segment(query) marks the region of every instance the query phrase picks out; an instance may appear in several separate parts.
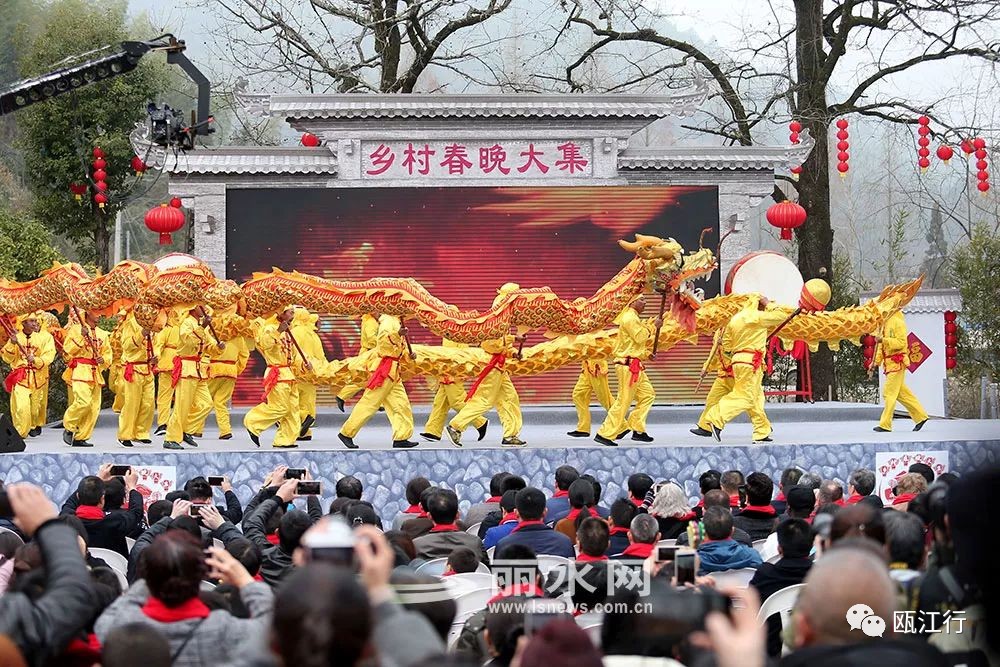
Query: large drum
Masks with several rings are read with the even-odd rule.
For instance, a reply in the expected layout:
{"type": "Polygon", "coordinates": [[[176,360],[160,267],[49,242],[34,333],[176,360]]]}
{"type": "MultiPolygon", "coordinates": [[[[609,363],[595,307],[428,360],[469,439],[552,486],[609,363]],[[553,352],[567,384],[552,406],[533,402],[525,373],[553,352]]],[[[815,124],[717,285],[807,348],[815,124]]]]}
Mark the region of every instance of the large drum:
{"type": "Polygon", "coordinates": [[[802,276],[797,266],[785,256],[773,251],[759,251],[748,254],[736,262],[727,275],[723,287],[723,294],[761,293],[774,303],[794,308],[799,305],[800,294],[804,283],[802,276]]]}

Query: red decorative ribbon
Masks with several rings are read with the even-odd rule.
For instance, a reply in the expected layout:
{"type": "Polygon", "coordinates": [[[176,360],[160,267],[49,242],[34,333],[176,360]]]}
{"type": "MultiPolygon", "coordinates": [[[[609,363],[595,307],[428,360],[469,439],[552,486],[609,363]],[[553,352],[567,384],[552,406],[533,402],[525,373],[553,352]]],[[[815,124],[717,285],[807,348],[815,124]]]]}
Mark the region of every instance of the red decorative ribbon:
{"type": "Polygon", "coordinates": [[[734,353],[734,355],[744,353],[753,355],[752,362],[734,361],[733,363],[734,367],[736,364],[751,365],[754,371],[759,370],[763,364],[764,360],[764,353],[760,350],[752,350],[746,349],[744,350],[740,350],[734,353]]]}
{"type": "Polygon", "coordinates": [[[630,373],[630,380],[629,382],[630,386],[635,384],[638,380],[641,373],[644,369],[644,366],[639,358],[629,358],[627,363],[630,373]]]}
{"type": "Polygon", "coordinates": [[[485,368],[479,374],[467,393],[466,401],[470,401],[478,389],[480,385],[490,372],[495,369],[500,370],[504,368],[506,357],[504,353],[497,353],[492,355],[491,359],[485,368]]]}
{"type": "Polygon", "coordinates": [[[173,360],[173,365],[171,375],[171,386],[175,388],[181,378],[182,372],[182,361],[190,361],[199,362],[201,358],[196,356],[175,356],[173,360]]]}
{"type": "Polygon", "coordinates": [[[27,375],[27,368],[22,366],[11,371],[6,377],[4,381],[4,388],[8,393],[12,393],[14,387],[25,379],[27,375]]]}
{"type": "Polygon", "coordinates": [[[366,386],[367,389],[376,389],[381,387],[390,377],[393,364],[399,361],[399,357],[382,357],[381,361],[371,376],[366,386]]]}

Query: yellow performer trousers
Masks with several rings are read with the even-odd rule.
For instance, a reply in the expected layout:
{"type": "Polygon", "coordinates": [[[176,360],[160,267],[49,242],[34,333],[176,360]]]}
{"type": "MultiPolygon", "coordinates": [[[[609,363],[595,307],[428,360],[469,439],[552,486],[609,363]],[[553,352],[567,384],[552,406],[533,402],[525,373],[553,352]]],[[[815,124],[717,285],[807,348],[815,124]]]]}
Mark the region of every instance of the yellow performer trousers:
{"type": "Polygon", "coordinates": [[[358,384],[350,384],[345,386],[337,393],[337,397],[344,401],[348,401],[365,388],[364,385],[358,384]]]}
{"type": "Polygon", "coordinates": [[[181,442],[184,434],[196,433],[202,428],[205,418],[212,408],[212,403],[207,381],[196,378],[181,378],[174,389],[174,404],[167,425],[165,440],[169,442],[181,442]]]}
{"type": "Polygon", "coordinates": [[[475,423],[487,413],[491,408],[496,407],[503,431],[503,438],[516,437],[522,428],[522,417],[517,392],[508,374],[500,370],[491,370],[480,384],[472,397],[448,424],[459,431],[464,431],[468,426],[475,423]]]}
{"type": "Polygon", "coordinates": [[[48,394],[49,386],[47,382],[39,388],[31,390],[31,401],[32,419],[34,427],[39,427],[44,426],[47,422],[47,414],[48,394]]]}
{"type": "MultiPolygon", "coordinates": [[[[735,375],[733,389],[723,397],[719,401],[704,417],[709,429],[714,425],[721,429],[729,422],[741,413],[746,412],[752,414],[758,410],[763,410],[764,397],[762,384],[763,374],[763,367],[755,369],[751,364],[737,363],[732,366],[735,375]]],[[[754,439],[758,439],[768,436],[770,428],[768,423],[768,431],[761,434],[758,430],[758,423],[754,421],[754,439]]]]}
{"type": "Polygon", "coordinates": [[[157,374],[157,387],[156,408],[158,424],[163,425],[168,422],[171,412],[171,407],[174,396],[174,388],[171,383],[171,372],[161,372],[157,374]]]}
{"type": "Polygon", "coordinates": [[[610,409],[612,401],[607,375],[594,376],[587,373],[580,373],[572,393],[572,399],[577,412],[578,420],[575,430],[589,433],[591,428],[590,400],[592,393],[596,394],[598,402],[606,411],[610,409]]]}
{"type": "Polygon", "coordinates": [[[113,412],[120,414],[123,409],[125,396],[124,397],[125,381],[123,376],[124,368],[120,365],[114,364],[109,372],[109,387],[114,395],[112,407],[113,412]]]}
{"type": "MultiPolygon", "coordinates": [[[[459,414],[466,404],[466,390],[462,383],[454,382],[450,384],[439,383],[438,388],[433,401],[432,408],[425,425],[424,432],[441,438],[449,410],[454,410],[459,414]]],[[[487,421],[485,417],[481,415],[471,422],[474,427],[478,429],[487,421]]]]}
{"type": "Polygon", "coordinates": [[[615,399],[608,411],[607,417],[597,434],[609,439],[614,439],[621,433],[628,430],[640,433],[646,433],[646,419],[655,398],[655,392],[645,372],[641,371],[633,384],[629,367],[619,364],[615,367],[618,384],[618,391],[615,399]],[[629,409],[633,401],[637,404],[629,415],[629,409]]]}
{"type": "Polygon", "coordinates": [[[904,384],[905,368],[900,370],[891,372],[885,375],[884,390],[883,388],[885,406],[878,426],[891,431],[894,411],[897,401],[903,404],[914,423],[918,423],[927,419],[928,415],[913,392],[904,384]]]}
{"type": "Polygon", "coordinates": [[[122,410],[119,414],[118,440],[150,440],[150,429],[152,425],[154,405],[154,379],[151,374],[143,375],[136,373],[131,382],[122,378],[120,385],[120,394],[123,398],[122,410]]]}
{"type": "MultiPolygon", "coordinates": [[[[709,412],[726,396],[733,391],[735,384],[735,379],[731,377],[724,377],[718,376],[714,382],[706,398],[704,409],[697,423],[698,427],[704,430],[712,430],[708,418],[709,412]]],[[[763,391],[759,391],[756,396],[754,406],[747,411],[753,427],[753,440],[759,440],[769,436],[773,429],[764,410],[765,397],[763,391]]]]}
{"type": "Polygon", "coordinates": [[[364,393],[341,428],[341,433],[350,438],[354,438],[367,421],[383,406],[392,427],[392,437],[394,441],[408,440],[413,434],[414,426],[411,406],[402,382],[398,380],[394,381],[386,379],[380,387],[373,389],[365,389],[364,393]]]}
{"type": "MultiPolygon", "coordinates": [[[[301,382],[298,386],[299,397],[298,398],[298,411],[300,420],[304,420],[307,416],[316,417],[316,408],[317,394],[316,385],[311,383],[301,382]]],[[[312,436],[312,430],[311,428],[303,435],[308,436],[312,436]]]]}
{"type": "Polygon", "coordinates": [[[220,437],[232,433],[229,405],[235,390],[236,378],[226,377],[219,377],[208,380],[208,388],[217,423],[220,437]]]}
{"type": "Polygon", "coordinates": [[[17,383],[11,392],[10,405],[11,417],[15,428],[22,438],[27,437],[29,431],[36,426],[32,409],[32,390],[17,383]]]}
{"type": "Polygon", "coordinates": [[[98,419],[101,405],[101,385],[75,380],[72,384],[72,402],[67,409],[64,416],[64,428],[72,433],[75,440],[87,440],[92,434],[98,419]]]}
{"type": "Polygon", "coordinates": [[[293,382],[278,382],[270,391],[265,402],[257,405],[245,415],[243,423],[246,429],[255,435],[259,435],[264,431],[277,423],[278,429],[273,442],[273,447],[283,447],[293,445],[298,437],[301,426],[298,410],[299,397],[297,384],[293,382]]]}

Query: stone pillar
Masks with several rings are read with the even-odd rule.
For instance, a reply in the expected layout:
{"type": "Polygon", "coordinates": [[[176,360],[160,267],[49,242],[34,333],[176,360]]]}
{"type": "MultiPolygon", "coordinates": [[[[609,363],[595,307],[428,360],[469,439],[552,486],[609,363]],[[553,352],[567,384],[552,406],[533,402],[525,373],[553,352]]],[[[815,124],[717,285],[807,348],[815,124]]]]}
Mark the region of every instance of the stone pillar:
{"type": "Polygon", "coordinates": [[[720,275],[723,285],[729,271],[738,260],[748,253],[753,251],[749,230],[744,228],[750,211],[761,203],[773,190],[773,183],[747,180],[748,181],[724,181],[719,184],[719,198],[720,238],[729,233],[721,248],[719,260],[720,275]]]}
{"type": "Polygon", "coordinates": [[[184,206],[193,212],[194,246],[192,254],[207,264],[218,278],[226,278],[226,186],[222,184],[201,184],[193,185],[180,181],[171,181],[170,195],[181,197],[184,206]]]}

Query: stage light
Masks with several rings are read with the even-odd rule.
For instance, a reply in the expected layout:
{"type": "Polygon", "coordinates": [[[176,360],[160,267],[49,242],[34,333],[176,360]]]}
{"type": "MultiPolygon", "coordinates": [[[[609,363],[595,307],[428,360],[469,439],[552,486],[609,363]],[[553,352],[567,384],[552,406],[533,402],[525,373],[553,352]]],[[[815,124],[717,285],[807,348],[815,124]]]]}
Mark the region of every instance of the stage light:
{"type": "Polygon", "coordinates": [[[115,73],[121,73],[122,71],[122,65],[118,63],[112,63],[111,66],[111,71],[115,73]]]}
{"type": "Polygon", "coordinates": [[[47,84],[42,87],[42,94],[46,97],[52,97],[56,93],[55,87],[51,84],[47,84]]]}
{"type": "Polygon", "coordinates": [[[107,68],[105,67],[99,67],[97,70],[97,74],[99,78],[105,78],[108,76],[109,72],[107,68]]]}
{"type": "Polygon", "coordinates": [[[28,91],[28,95],[31,101],[36,102],[40,100],[41,96],[37,89],[32,89],[28,91]]]}
{"type": "Polygon", "coordinates": [[[65,92],[68,88],[68,82],[64,79],[57,80],[55,85],[56,89],[60,92],[65,92]]]}
{"type": "Polygon", "coordinates": [[[23,96],[19,95],[15,97],[15,103],[19,106],[24,106],[27,102],[27,101],[23,96]]]}

